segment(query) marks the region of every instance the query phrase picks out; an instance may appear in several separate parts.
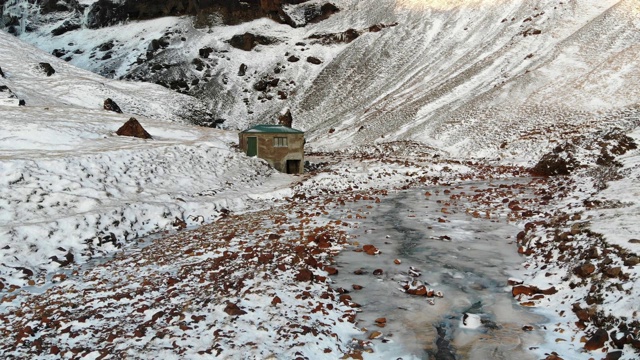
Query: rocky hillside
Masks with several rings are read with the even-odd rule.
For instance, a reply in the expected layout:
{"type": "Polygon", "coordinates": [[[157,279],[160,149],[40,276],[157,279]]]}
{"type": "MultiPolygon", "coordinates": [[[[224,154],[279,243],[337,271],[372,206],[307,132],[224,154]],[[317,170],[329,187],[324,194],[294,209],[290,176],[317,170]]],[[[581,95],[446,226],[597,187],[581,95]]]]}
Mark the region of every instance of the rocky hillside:
{"type": "Polygon", "coordinates": [[[517,159],[537,148],[541,153],[554,145],[546,142],[545,133],[552,131],[561,134],[573,128],[637,115],[639,59],[639,4],[633,0],[578,1],[560,2],[548,0],[475,1],[408,0],[266,1],[174,1],[166,2],[86,0],[77,2],[48,1],[38,2],[41,9],[37,16],[33,5],[21,7],[16,1],[4,1],[3,18],[5,29],[71,63],[109,77],[152,82],[207,100],[215,118],[232,128],[241,128],[250,123],[274,121],[277,113],[291,107],[295,126],[311,131],[311,145],[320,148],[334,148],[338,144],[407,139],[423,141],[463,155],[487,156],[500,148],[501,156],[517,159]]]}

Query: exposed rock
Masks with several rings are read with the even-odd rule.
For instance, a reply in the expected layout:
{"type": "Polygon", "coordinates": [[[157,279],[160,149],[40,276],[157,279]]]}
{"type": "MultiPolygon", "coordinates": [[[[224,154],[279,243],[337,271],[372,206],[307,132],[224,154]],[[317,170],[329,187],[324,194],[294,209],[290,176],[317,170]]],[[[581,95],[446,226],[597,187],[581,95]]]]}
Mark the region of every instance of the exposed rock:
{"type": "Polygon", "coordinates": [[[67,51],[63,49],[54,49],[51,54],[59,58],[63,56],[67,53],[67,51]]]}
{"type": "Polygon", "coordinates": [[[376,269],[373,271],[373,275],[378,276],[382,275],[385,272],[381,269],[376,269]]]}
{"type": "Polygon", "coordinates": [[[244,64],[244,63],[240,65],[238,72],[238,76],[245,76],[246,72],[248,68],[246,64],[244,64]]]}
{"type": "Polygon", "coordinates": [[[340,11],[334,4],[328,3],[321,5],[317,3],[309,3],[292,8],[286,8],[281,12],[284,22],[293,27],[303,27],[310,23],[316,23],[325,20],[334,14],[340,11]]]}
{"type": "Polygon", "coordinates": [[[311,57],[307,57],[306,61],[312,64],[318,65],[322,63],[323,62],[319,59],[315,57],[309,56],[311,57]]]}
{"type": "Polygon", "coordinates": [[[605,270],[605,274],[609,277],[614,278],[618,277],[622,273],[621,269],[622,270],[620,266],[616,267],[609,268],[605,270]]]}
{"type": "Polygon", "coordinates": [[[200,49],[199,50],[199,56],[202,58],[208,58],[209,56],[213,51],[214,50],[210,47],[204,47],[200,49]]]}
{"type": "Polygon", "coordinates": [[[607,331],[603,329],[598,329],[593,335],[584,345],[585,350],[590,351],[596,350],[602,348],[609,339],[607,331]]]}
{"type": "Polygon", "coordinates": [[[5,78],[5,75],[0,66],[0,77],[5,78]]]}
{"type": "Polygon", "coordinates": [[[259,80],[258,82],[254,83],[253,88],[257,91],[266,91],[268,87],[269,84],[270,83],[264,80],[259,80]]]}
{"type": "Polygon", "coordinates": [[[146,139],[152,139],[152,137],[142,126],[138,121],[138,120],[132,117],[121,127],[117,130],[116,134],[122,136],[129,136],[146,139]]]}
{"type": "Polygon", "coordinates": [[[349,29],[341,33],[321,34],[313,34],[308,38],[327,45],[331,44],[344,43],[349,43],[356,39],[360,36],[360,32],[354,29],[349,29]]]}
{"type": "Polygon", "coordinates": [[[617,360],[621,358],[623,354],[623,352],[621,351],[614,351],[607,353],[607,354],[604,359],[607,360],[617,360]]]}
{"type": "Polygon", "coordinates": [[[58,36],[70,31],[76,30],[81,28],[81,24],[76,20],[67,20],[63,22],[63,24],[56,28],[51,31],[52,36],[58,36]]]}
{"type": "Polygon", "coordinates": [[[103,52],[111,50],[114,46],[114,42],[111,40],[100,45],[98,48],[99,51],[103,52]]]}
{"type": "Polygon", "coordinates": [[[287,61],[294,63],[292,62],[297,62],[301,59],[300,58],[294,55],[288,56],[287,61]]]}
{"type": "Polygon", "coordinates": [[[251,51],[255,46],[260,45],[271,45],[279,42],[279,40],[277,39],[260,35],[256,35],[248,32],[240,35],[235,35],[227,42],[232,46],[239,49],[246,51],[251,51]]]}
{"type": "Polygon", "coordinates": [[[48,63],[44,62],[40,62],[39,65],[40,69],[48,76],[50,76],[54,74],[55,72],[54,68],[48,63]]]}
{"type": "Polygon", "coordinates": [[[237,304],[234,304],[230,302],[228,302],[224,310],[224,312],[231,316],[236,316],[245,315],[247,312],[239,308],[237,304]]]}
{"type": "Polygon", "coordinates": [[[594,265],[590,263],[586,263],[582,265],[575,268],[574,271],[575,274],[582,278],[584,278],[588,277],[596,271],[595,265],[594,265]]]}
{"type": "Polygon", "coordinates": [[[285,112],[284,113],[280,113],[278,117],[278,124],[283,125],[288,127],[292,127],[292,124],[293,120],[292,115],[290,109],[287,108],[285,112]]]}
{"type": "Polygon", "coordinates": [[[573,157],[568,149],[560,147],[556,147],[552,153],[545,154],[532,169],[531,172],[534,176],[546,176],[569,175],[579,164],[573,157]]]}
{"type": "Polygon", "coordinates": [[[305,282],[312,281],[314,277],[313,273],[310,270],[306,269],[300,269],[300,270],[296,276],[296,280],[300,282],[305,282]]]}
{"type": "Polygon", "coordinates": [[[122,113],[122,111],[118,105],[110,98],[107,98],[104,102],[103,106],[104,110],[112,111],[118,113],[122,113]]]}

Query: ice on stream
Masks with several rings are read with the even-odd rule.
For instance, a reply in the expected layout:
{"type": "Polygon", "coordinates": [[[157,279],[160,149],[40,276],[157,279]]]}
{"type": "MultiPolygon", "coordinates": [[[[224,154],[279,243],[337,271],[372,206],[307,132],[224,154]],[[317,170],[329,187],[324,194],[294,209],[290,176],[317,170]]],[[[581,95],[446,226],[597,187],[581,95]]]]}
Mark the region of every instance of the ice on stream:
{"type": "MultiPolygon", "coordinates": [[[[499,183],[468,183],[446,194],[443,187],[409,190],[388,195],[380,204],[372,207],[356,202],[343,211],[362,214],[365,218],[356,220],[357,226],[352,235],[359,245],[372,244],[382,252],[378,255],[370,256],[362,252],[345,251],[336,258],[339,275],[335,277],[335,286],[350,290],[353,301],[363,306],[357,325],[364,329],[363,340],[373,331],[383,332],[382,340],[372,340],[373,353],[368,358],[407,358],[466,359],[535,358],[529,348],[537,346],[544,340],[538,331],[523,331],[523,326],[541,324],[545,319],[520,306],[512,297],[507,282],[509,278],[520,276],[523,259],[517,252],[514,235],[521,229],[506,221],[506,217],[487,219],[475,218],[464,211],[472,205],[463,200],[446,208],[446,222],[441,222],[443,203],[450,201],[450,196],[461,192],[472,193],[473,189],[499,185],[499,183]],[[408,279],[417,279],[429,288],[443,293],[443,298],[429,298],[405,294],[400,283],[408,279]],[[376,327],[375,319],[383,317],[387,319],[385,328],[376,327]],[[353,284],[364,286],[361,290],[351,290],[353,284]],[[353,274],[356,269],[362,269],[363,275],[353,274]],[[374,275],[375,269],[382,270],[382,275],[374,275]],[[432,196],[424,196],[427,190],[432,196]]],[[[526,183],[528,179],[523,180],[513,180],[526,183]]]]}

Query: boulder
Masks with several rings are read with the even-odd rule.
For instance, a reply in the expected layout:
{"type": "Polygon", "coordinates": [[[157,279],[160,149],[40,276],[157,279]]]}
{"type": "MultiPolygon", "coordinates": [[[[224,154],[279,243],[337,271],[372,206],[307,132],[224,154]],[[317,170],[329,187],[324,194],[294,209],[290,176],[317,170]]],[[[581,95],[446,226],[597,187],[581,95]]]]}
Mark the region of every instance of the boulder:
{"type": "Polygon", "coordinates": [[[54,74],[55,73],[55,69],[48,63],[44,62],[40,62],[39,65],[40,69],[48,76],[50,76],[54,74]]]}
{"type": "Polygon", "coordinates": [[[285,109],[287,110],[283,112],[278,115],[278,124],[283,125],[287,127],[291,127],[293,124],[293,117],[291,114],[291,109],[285,109]]]}
{"type": "Polygon", "coordinates": [[[152,137],[142,126],[138,121],[138,120],[132,117],[121,127],[117,130],[116,134],[120,136],[128,136],[146,139],[152,139],[152,137]]]}
{"type": "Polygon", "coordinates": [[[575,268],[574,271],[575,274],[582,278],[585,278],[591,276],[595,271],[596,270],[595,265],[592,264],[588,262],[584,264],[575,268]]]}
{"type": "Polygon", "coordinates": [[[247,314],[246,311],[243,310],[238,307],[238,305],[228,302],[226,308],[225,306],[224,312],[231,316],[238,316],[242,315],[247,314]]]}
{"type": "Polygon", "coordinates": [[[271,45],[279,42],[279,40],[274,38],[258,35],[257,35],[248,32],[243,34],[235,35],[227,42],[234,47],[246,51],[250,51],[258,45],[271,45]]]}
{"type": "Polygon", "coordinates": [[[200,49],[199,50],[199,56],[202,58],[208,58],[209,56],[213,51],[214,50],[210,47],[204,47],[200,49]]]}
{"type": "Polygon", "coordinates": [[[607,331],[603,329],[598,329],[592,336],[584,345],[585,350],[590,351],[597,350],[603,348],[605,344],[609,339],[607,331]]]}
{"type": "Polygon", "coordinates": [[[312,64],[318,65],[322,63],[323,62],[319,59],[315,57],[309,56],[311,57],[307,57],[306,61],[312,64]]]}
{"type": "Polygon", "coordinates": [[[238,76],[242,76],[241,77],[245,75],[248,68],[246,64],[245,65],[244,63],[240,65],[238,73],[238,76]]]}
{"type": "Polygon", "coordinates": [[[288,56],[287,61],[294,63],[292,62],[297,62],[301,59],[300,58],[294,55],[288,56]]]}
{"type": "Polygon", "coordinates": [[[118,105],[110,98],[107,98],[104,102],[103,106],[104,110],[112,111],[118,113],[122,113],[122,111],[118,105]]]}
{"type": "Polygon", "coordinates": [[[56,28],[51,31],[52,36],[57,36],[61,35],[70,31],[76,30],[81,28],[81,25],[78,21],[74,20],[67,20],[63,22],[63,24],[56,28]]]}

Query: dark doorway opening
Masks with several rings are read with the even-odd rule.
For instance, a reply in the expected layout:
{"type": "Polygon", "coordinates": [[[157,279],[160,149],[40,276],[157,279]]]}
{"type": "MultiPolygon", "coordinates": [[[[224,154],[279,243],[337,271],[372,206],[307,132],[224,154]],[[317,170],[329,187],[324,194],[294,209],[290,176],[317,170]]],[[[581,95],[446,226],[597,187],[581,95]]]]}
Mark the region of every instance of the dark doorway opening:
{"type": "Polygon", "coordinates": [[[257,156],[257,149],[258,151],[257,142],[257,137],[248,137],[247,140],[247,155],[250,156],[257,156]]]}
{"type": "Polygon", "coordinates": [[[300,170],[301,160],[287,160],[286,165],[286,170],[287,174],[299,174],[300,170]]]}

